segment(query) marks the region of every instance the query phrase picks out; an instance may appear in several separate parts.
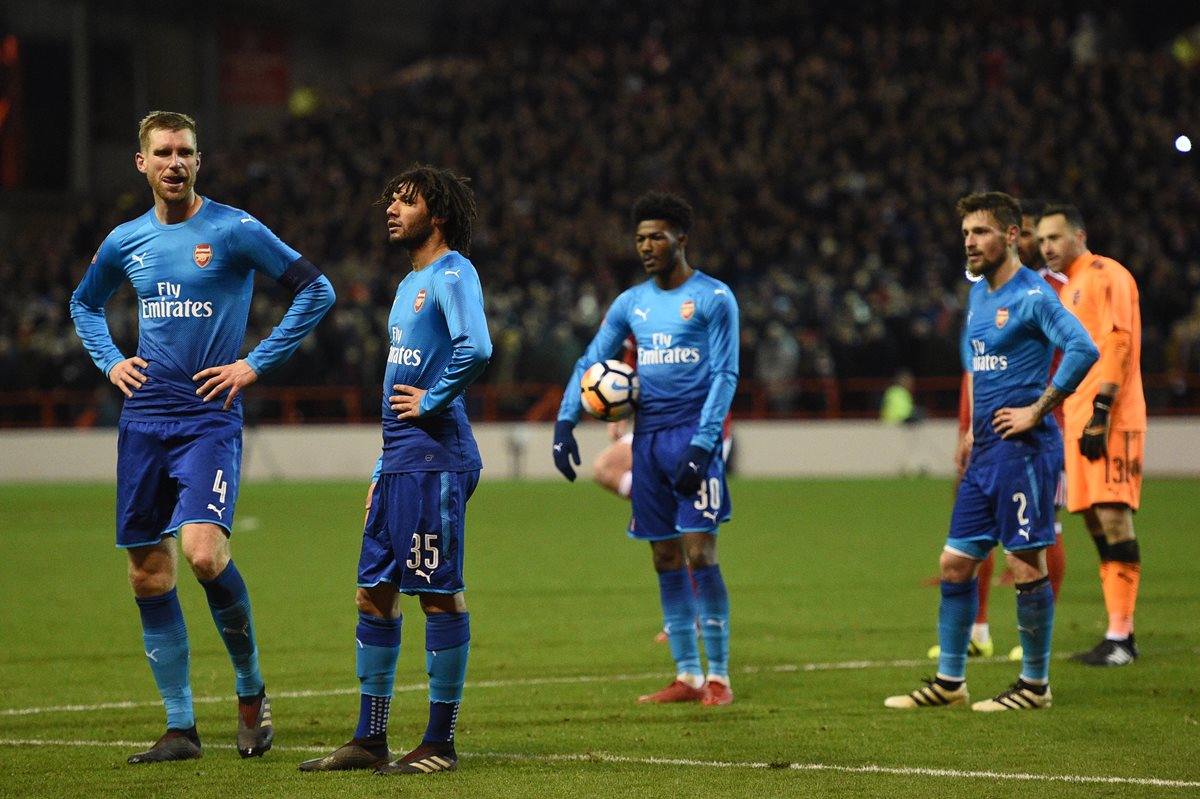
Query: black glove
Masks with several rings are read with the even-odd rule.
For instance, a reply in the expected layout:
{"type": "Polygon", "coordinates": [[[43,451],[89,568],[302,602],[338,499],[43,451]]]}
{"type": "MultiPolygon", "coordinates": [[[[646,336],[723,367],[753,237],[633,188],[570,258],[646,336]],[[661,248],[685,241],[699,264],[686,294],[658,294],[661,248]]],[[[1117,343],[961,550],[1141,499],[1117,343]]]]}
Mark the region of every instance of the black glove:
{"type": "Polygon", "coordinates": [[[1079,442],[1080,452],[1090,461],[1095,461],[1107,455],[1107,440],[1109,432],[1109,415],[1113,401],[1113,396],[1100,394],[1093,401],[1093,414],[1085,426],[1079,442]]]}
{"type": "Polygon", "coordinates": [[[676,471],[674,478],[674,489],[681,494],[689,495],[697,492],[706,476],[709,462],[713,452],[691,444],[687,449],[676,471]]]}
{"type": "Polygon", "coordinates": [[[577,443],[573,433],[574,423],[566,420],[560,420],[555,423],[554,433],[553,456],[555,467],[570,481],[575,481],[576,473],[570,462],[572,458],[577,467],[581,462],[577,443]]]}

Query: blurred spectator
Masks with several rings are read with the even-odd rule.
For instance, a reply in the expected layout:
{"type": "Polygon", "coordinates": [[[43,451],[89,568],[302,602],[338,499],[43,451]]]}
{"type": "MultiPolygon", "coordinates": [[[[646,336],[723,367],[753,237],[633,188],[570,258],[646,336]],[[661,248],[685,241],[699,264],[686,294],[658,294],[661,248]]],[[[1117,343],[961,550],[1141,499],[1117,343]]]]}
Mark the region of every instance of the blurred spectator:
{"type": "Polygon", "coordinates": [[[890,424],[901,424],[917,422],[924,418],[924,412],[915,405],[913,393],[914,385],[914,377],[911,371],[902,368],[896,375],[893,383],[884,391],[881,402],[880,419],[884,422],[890,424]]]}
{"type": "MultiPolygon", "coordinates": [[[[210,192],[255,214],[324,269],[343,299],[272,383],[361,385],[365,412],[378,413],[377,383],[386,342],[376,341],[397,275],[407,267],[384,253],[385,231],[369,208],[389,176],[416,159],[447,164],[472,177],[481,204],[473,252],[485,286],[496,354],[481,383],[561,383],[609,302],[641,275],[624,218],[633,196],[650,187],[691,196],[705,224],[694,231],[688,248],[698,267],[733,286],[743,310],[742,374],[768,382],[775,409],[818,409],[824,400],[786,387],[797,378],[885,377],[908,364],[917,377],[959,374],[957,338],[965,289],[952,203],[968,191],[991,189],[1074,202],[1089,218],[1089,241],[1101,251],[1119,252],[1145,291],[1146,369],[1167,364],[1167,341],[1177,353],[1197,350],[1185,320],[1200,292],[1200,269],[1186,267],[1200,250],[1200,182],[1195,161],[1170,146],[1179,130],[1200,130],[1200,75],[1175,39],[1192,35],[1185,24],[1150,42],[1112,13],[1078,17],[1075,4],[978,4],[969,20],[919,6],[889,4],[877,17],[828,3],[676,4],[654,9],[607,0],[589,4],[514,0],[503,14],[455,15],[455,37],[439,55],[408,64],[378,83],[327,97],[278,131],[205,155],[210,192]],[[1067,102],[1087,110],[1061,126],[1040,121],[1067,102]]],[[[102,380],[69,335],[66,299],[106,231],[143,210],[124,198],[100,198],[73,217],[29,225],[0,254],[0,389],[92,388],[102,380]]],[[[137,331],[132,302],[115,302],[110,323],[121,345],[131,347],[137,331]]],[[[261,337],[280,300],[264,285],[256,298],[248,337],[261,337]]]]}

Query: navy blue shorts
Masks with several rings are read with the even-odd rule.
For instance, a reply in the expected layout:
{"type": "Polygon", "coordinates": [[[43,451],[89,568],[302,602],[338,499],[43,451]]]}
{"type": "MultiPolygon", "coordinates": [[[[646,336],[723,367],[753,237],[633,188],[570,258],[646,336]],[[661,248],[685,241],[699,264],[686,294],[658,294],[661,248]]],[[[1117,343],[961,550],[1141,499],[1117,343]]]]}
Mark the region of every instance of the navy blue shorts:
{"type": "Polygon", "coordinates": [[[202,522],[216,524],[231,533],[239,486],[242,448],[242,426],[239,418],[208,415],[201,418],[153,421],[120,421],[119,426],[117,470],[116,546],[130,548],[157,544],[165,537],[176,535],[183,524],[202,522]]]}
{"type": "Polygon", "coordinates": [[[731,518],[731,503],[727,489],[724,460],[719,449],[710,460],[707,473],[698,492],[688,495],[679,494],[673,490],[674,475],[696,429],[693,424],[646,433],[635,433],[632,446],[632,517],[628,533],[633,539],[654,541],[675,538],[686,532],[717,533],[718,525],[731,518]]]}
{"type": "Polygon", "coordinates": [[[431,593],[454,594],[465,590],[463,576],[465,516],[466,504],[478,484],[480,471],[466,472],[415,472],[381,475],[375,487],[363,535],[357,583],[360,587],[372,587],[383,582],[391,583],[405,594],[431,593]]]}
{"type": "Polygon", "coordinates": [[[978,560],[983,560],[998,542],[1008,552],[1046,548],[1055,542],[1055,496],[1063,461],[1061,452],[1045,452],[978,466],[971,462],[958,489],[945,548],[978,560]]]}

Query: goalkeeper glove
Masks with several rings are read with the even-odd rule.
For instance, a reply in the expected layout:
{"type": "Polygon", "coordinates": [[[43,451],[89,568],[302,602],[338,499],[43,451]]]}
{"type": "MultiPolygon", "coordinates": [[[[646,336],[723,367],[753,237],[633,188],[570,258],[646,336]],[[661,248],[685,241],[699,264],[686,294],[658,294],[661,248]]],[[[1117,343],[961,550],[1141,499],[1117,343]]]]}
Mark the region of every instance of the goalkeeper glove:
{"type": "Polygon", "coordinates": [[[1091,462],[1107,455],[1107,441],[1109,430],[1109,416],[1114,397],[1110,395],[1098,394],[1095,398],[1093,404],[1093,414],[1085,426],[1079,442],[1080,452],[1091,462]]]}

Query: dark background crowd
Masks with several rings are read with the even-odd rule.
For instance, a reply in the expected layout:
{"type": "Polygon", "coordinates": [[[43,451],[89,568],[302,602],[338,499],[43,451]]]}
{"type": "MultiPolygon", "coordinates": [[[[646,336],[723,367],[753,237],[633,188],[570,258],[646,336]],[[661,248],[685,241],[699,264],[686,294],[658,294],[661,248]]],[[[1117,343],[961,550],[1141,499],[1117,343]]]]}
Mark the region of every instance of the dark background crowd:
{"type": "MultiPolygon", "coordinates": [[[[269,384],[366,387],[364,403],[373,408],[387,347],[386,318],[397,281],[408,267],[401,252],[387,249],[383,209],[374,204],[388,177],[416,160],[450,166],[472,178],[480,213],[471,255],[482,276],[495,351],[484,384],[562,383],[617,293],[641,278],[627,211],[646,188],[674,190],[692,201],[698,218],[687,247],[691,263],[732,285],[742,309],[742,379],[764,386],[774,412],[819,411],[825,400],[797,380],[890,377],[904,368],[921,378],[958,375],[958,333],[966,291],[956,198],[987,189],[1077,204],[1087,220],[1091,247],[1128,265],[1141,287],[1144,372],[1175,378],[1150,392],[1153,408],[1200,403],[1185,378],[1200,371],[1200,154],[1179,152],[1175,137],[1188,132],[1200,144],[1200,37],[1187,19],[1143,19],[1124,4],[1039,13],[1040,4],[971,4],[960,14],[936,13],[917,3],[807,13],[784,1],[747,4],[682,3],[654,9],[608,0],[594,3],[509,3],[503,16],[446,20],[446,40],[383,77],[322,98],[317,110],[214,151],[206,148],[202,118],[200,193],[250,211],[327,273],[338,291],[336,308],[269,384]]],[[[66,302],[109,229],[150,207],[149,192],[133,170],[127,191],[68,202],[50,224],[32,224],[0,250],[0,390],[93,389],[104,383],[72,332],[66,302]]],[[[289,300],[264,283],[256,296],[247,342],[265,337],[289,300]]],[[[135,304],[125,288],[109,307],[109,324],[128,354],[136,338],[135,304]]]]}

